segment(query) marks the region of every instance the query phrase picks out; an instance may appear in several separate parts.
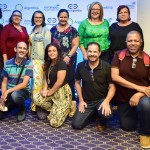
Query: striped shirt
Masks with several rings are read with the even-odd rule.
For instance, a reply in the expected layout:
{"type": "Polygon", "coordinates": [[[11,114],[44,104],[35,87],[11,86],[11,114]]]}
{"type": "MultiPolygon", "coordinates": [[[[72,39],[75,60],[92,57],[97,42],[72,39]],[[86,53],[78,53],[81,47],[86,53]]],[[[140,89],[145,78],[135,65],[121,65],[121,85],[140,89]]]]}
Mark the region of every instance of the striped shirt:
{"type": "MultiPolygon", "coordinates": [[[[15,58],[13,58],[9,60],[5,63],[4,68],[2,72],[2,76],[5,77],[9,78],[8,79],[8,89],[13,88],[15,85],[16,87],[17,80],[21,71],[22,68],[25,63],[25,67],[24,68],[18,84],[23,82],[24,75],[25,76],[30,76],[32,79],[33,75],[33,66],[30,60],[27,60],[25,57],[24,59],[20,65],[17,65],[15,62],[15,58]]],[[[29,90],[30,89],[29,84],[29,82],[27,86],[25,89],[29,90]]]]}

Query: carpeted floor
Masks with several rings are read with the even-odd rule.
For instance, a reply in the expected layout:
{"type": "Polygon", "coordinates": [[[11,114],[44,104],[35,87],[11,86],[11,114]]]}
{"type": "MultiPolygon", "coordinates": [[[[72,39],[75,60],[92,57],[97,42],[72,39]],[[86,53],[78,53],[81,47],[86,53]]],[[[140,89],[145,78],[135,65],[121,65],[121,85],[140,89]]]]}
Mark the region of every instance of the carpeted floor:
{"type": "Polygon", "coordinates": [[[62,127],[56,129],[49,126],[49,124],[46,120],[42,121],[38,120],[36,116],[31,113],[28,108],[26,120],[22,122],[16,122],[16,112],[14,112],[5,119],[0,121],[0,150],[141,150],[139,143],[138,132],[125,132],[119,129],[119,125],[118,121],[117,114],[115,114],[108,124],[108,129],[103,132],[99,132],[96,127],[96,123],[94,122],[90,123],[86,128],[80,131],[73,130],[71,127],[71,120],[72,119],[68,118],[62,127]]]}

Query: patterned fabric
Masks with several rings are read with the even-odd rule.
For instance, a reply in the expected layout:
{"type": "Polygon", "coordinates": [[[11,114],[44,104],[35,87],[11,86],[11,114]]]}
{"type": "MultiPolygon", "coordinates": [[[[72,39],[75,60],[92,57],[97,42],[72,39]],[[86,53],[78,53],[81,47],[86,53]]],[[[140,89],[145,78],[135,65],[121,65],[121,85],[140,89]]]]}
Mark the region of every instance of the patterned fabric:
{"type": "Polygon", "coordinates": [[[43,98],[40,93],[35,94],[33,98],[35,104],[41,107],[47,111],[51,112],[50,113],[47,118],[48,118],[49,121],[51,126],[54,127],[60,127],[64,122],[67,116],[71,110],[71,103],[72,97],[71,90],[68,84],[65,85],[57,90],[53,95],[49,97],[43,98]]]}
{"type": "Polygon", "coordinates": [[[63,55],[64,58],[71,50],[72,48],[72,40],[78,36],[78,32],[74,27],[70,26],[65,30],[62,32],[57,31],[57,27],[55,26],[51,28],[52,37],[52,41],[53,43],[57,43],[61,48],[63,55]]]}
{"type": "MultiPolygon", "coordinates": [[[[13,58],[9,60],[5,63],[4,68],[2,72],[2,76],[4,77],[8,77],[8,89],[12,88],[16,85],[17,81],[19,75],[23,65],[25,64],[25,66],[19,81],[19,83],[22,83],[23,81],[24,76],[30,76],[32,79],[33,75],[33,66],[30,60],[26,60],[26,58],[24,58],[24,59],[20,65],[17,65],[15,62],[15,58],[13,58]]],[[[25,89],[29,90],[30,89],[29,84],[29,82],[27,86],[25,89]]]]}
{"type": "Polygon", "coordinates": [[[78,30],[80,38],[80,46],[82,46],[82,45],[86,48],[87,48],[87,44],[91,42],[95,42],[99,43],[99,44],[101,47],[102,52],[107,50],[108,48],[109,50],[109,42],[108,38],[109,34],[109,24],[107,20],[105,19],[104,18],[104,22],[98,25],[94,25],[90,24],[90,23],[87,18],[86,20],[82,21],[80,25],[78,30]]]}
{"type": "MultiPolygon", "coordinates": [[[[39,93],[43,86],[43,66],[44,62],[45,48],[50,42],[51,44],[51,34],[48,28],[40,26],[39,32],[35,33],[32,32],[35,30],[35,27],[34,27],[30,36],[29,39],[30,44],[29,45],[29,56],[31,59],[33,63],[33,79],[34,79],[32,87],[33,91],[32,90],[33,95],[31,96],[32,98],[34,94],[39,93]]],[[[35,111],[35,106],[32,102],[32,105],[31,110],[34,111],[35,111]]]]}

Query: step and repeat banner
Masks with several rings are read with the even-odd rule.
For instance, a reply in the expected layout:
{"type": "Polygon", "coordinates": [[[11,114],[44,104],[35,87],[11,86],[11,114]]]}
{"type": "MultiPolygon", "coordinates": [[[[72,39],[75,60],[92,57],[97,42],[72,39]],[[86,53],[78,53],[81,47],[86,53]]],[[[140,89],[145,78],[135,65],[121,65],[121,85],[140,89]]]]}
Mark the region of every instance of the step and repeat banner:
{"type": "MultiPolygon", "coordinates": [[[[77,28],[82,20],[88,17],[88,8],[90,4],[91,3],[95,1],[93,0],[0,0],[0,8],[2,9],[3,15],[2,19],[0,19],[0,23],[4,25],[7,24],[12,11],[16,9],[21,11],[23,15],[22,21],[21,24],[27,28],[29,35],[30,33],[32,28],[31,23],[31,17],[34,12],[34,11],[39,10],[43,11],[44,15],[45,13],[47,27],[50,29],[53,25],[57,24],[57,14],[59,10],[63,8],[68,10],[70,15],[69,24],[77,28]]],[[[111,24],[116,21],[117,7],[120,5],[126,5],[130,8],[131,14],[131,19],[136,22],[137,14],[137,0],[101,0],[98,2],[102,3],[104,10],[104,18],[108,19],[109,23],[111,24]]]]}
{"type": "MultiPolygon", "coordinates": [[[[0,8],[2,9],[3,15],[3,16],[0,20],[0,24],[6,25],[7,24],[11,14],[13,10],[17,9],[18,10],[22,12],[23,16],[21,24],[27,28],[28,34],[30,34],[33,27],[31,25],[31,18],[33,13],[37,10],[41,10],[45,14],[47,27],[50,29],[50,28],[58,23],[57,18],[57,14],[60,9],[67,9],[69,12],[69,23],[77,29],[81,21],[88,17],[88,11],[89,5],[95,0],[0,0],[0,8]]],[[[131,20],[136,22],[137,18],[137,0],[100,0],[99,2],[103,5],[104,11],[104,18],[108,20],[111,26],[112,23],[116,22],[117,12],[117,7],[120,5],[126,5],[130,8],[131,14],[131,20]]],[[[82,55],[80,50],[78,50],[78,62],[82,61],[83,60],[82,55]]]]}

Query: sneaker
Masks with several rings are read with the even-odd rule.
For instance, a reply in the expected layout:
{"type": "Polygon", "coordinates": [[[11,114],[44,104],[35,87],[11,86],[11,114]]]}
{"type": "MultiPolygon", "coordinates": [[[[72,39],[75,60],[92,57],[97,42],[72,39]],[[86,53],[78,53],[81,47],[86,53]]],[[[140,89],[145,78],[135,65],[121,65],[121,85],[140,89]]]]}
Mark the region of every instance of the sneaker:
{"type": "Polygon", "coordinates": [[[98,131],[102,132],[106,130],[107,128],[107,126],[105,125],[98,124],[97,127],[98,131]]]}
{"type": "Polygon", "coordinates": [[[26,109],[22,110],[19,112],[17,117],[17,121],[21,122],[21,121],[25,120],[26,114],[26,110],[24,110],[26,109]]]}
{"type": "Polygon", "coordinates": [[[69,117],[73,117],[76,111],[76,101],[71,101],[71,110],[69,114],[69,117]]]}
{"type": "Polygon", "coordinates": [[[45,120],[46,119],[50,112],[49,112],[38,106],[36,106],[36,110],[38,119],[41,120],[45,120]]]}
{"type": "Polygon", "coordinates": [[[150,136],[148,136],[140,135],[140,146],[145,149],[146,149],[150,148],[150,136]]]}

